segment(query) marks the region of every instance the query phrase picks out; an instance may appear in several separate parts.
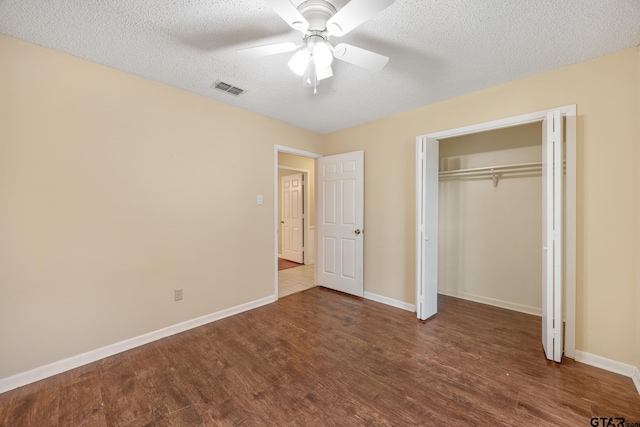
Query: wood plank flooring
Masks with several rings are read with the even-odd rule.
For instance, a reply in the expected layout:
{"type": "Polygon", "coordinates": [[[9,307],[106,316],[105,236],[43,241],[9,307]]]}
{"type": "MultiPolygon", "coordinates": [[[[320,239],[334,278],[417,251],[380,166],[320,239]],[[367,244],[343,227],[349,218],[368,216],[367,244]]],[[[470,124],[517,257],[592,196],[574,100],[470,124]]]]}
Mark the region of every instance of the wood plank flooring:
{"type": "Polygon", "coordinates": [[[286,259],[280,258],[278,258],[278,271],[284,270],[297,267],[303,266],[304,264],[291,261],[286,259]]]}
{"type": "Polygon", "coordinates": [[[0,395],[0,426],[325,426],[390,426],[495,425],[589,426],[591,417],[623,417],[627,423],[640,422],[640,397],[630,379],[566,359],[560,365],[546,361],[541,350],[540,318],[458,299],[440,296],[438,316],[425,322],[416,321],[415,314],[321,288],[314,288],[281,299],[276,303],[185,332],[0,395]]]}

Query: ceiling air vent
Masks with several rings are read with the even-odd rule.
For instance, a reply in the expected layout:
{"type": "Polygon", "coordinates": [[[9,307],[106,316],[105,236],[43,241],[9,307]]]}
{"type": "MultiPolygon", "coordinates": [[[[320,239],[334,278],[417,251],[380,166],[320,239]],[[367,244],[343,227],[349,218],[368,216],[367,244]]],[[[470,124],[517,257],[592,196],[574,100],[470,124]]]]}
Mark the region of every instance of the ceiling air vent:
{"type": "Polygon", "coordinates": [[[241,94],[245,91],[242,89],[221,81],[219,80],[214,83],[211,87],[233,95],[236,96],[242,95],[241,94]]]}

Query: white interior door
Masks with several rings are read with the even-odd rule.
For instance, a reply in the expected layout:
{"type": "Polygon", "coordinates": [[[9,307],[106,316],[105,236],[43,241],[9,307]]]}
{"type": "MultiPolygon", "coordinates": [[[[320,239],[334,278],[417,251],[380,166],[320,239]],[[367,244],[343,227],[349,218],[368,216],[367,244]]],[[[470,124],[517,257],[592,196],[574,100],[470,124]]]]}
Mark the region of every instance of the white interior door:
{"type": "Polygon", "coordinates": [[[562,292],[562,189],[564,165],[563,160],[563,140],[562,117],[559,111],[548,112],[543,124],[542,162],[543,166],[543,217],[542,296],[542,338],[544,350],[547,359],[561,362],[563,351],[562,292]]]}
{"type": "Polygon", "coordinates": [[[298,173],[282,177],[281,182],[281,191],[282,195],[281,206],[282,220],[281,218],[282,254],[282,258],[299,263],[303,263],[303,229],[304,225],[303,218],[303,206],[304,192],[303,173],[298,173]]]}
{"type": "Polygon", "coordinates": [[[318,249],[316,254],[317,260],[317,281],[320,286],[363,297],[363,210],[364,188],[364,151],[358,151],[337,155],[321,157],[317,164],[317,191],[316,224],[318,249]]]}
{"type": "Polygon", "coordinates": [[[419,291],[416,300],[416,309],[418,317],[423,320],[437,314],[438,278],[438,193],[439,177],[439,140],[423,137],[418,142],[418,156],[417,175],[422,184],[423,191],[418,197],[419,202],[418,211],[418,225],[419,231],[418,252],[422,258],[418,262],[421,266],[417,279],[421,285],[417,287],[419,291]]]}

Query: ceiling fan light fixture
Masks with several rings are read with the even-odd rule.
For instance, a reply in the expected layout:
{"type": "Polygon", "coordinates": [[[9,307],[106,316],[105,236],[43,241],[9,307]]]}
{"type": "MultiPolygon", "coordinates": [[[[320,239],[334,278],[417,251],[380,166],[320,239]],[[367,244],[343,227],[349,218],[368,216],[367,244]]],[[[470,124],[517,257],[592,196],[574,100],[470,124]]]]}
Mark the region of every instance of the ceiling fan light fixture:
{"type": "Polygon", "coordinates": [[[303,85],[309,87],[313,87],[315,88],[318,84],[317,67],[311,59],[308,64],[303,77],[303,85]]]}
{"type": "Polygon", "coordinates": [[[331,67],[334,58],[371,71],[379,71],[387,64],[389,57],[345,43],[339,43],[334,47],[328,40],[333,36],[343,36],[367,21],[379,12],[394,4],[395,0],[348,0],[346,5],[339,10],[328,0],[264,0],[288,25],[302,33],[302,43],[296,46],[293,42],[278,43],[241,49],[238,51],[252,57],[259,57],[278,54],[297,50],[288,61],[289,68],[297,75],[302,77],[303,84],[314,88],[316,94],[319,81],[333,77],[333,72],[331,67]],[[297,7],[294,3],[300,3],[297,7]]]}
{"type": "Polygon", "coordinates": [[[294,54],[291,58],[288,63],[289,68],[296,74],[300,76],[303,76],[307,68],[308,63],[310,58],[310,54],[308,49],[301,49],[294,54]]]}
{"type": "Polygon", "coordinates": [[[327,68],[332,64],[333,58],[332,52],[325,41],[316,43],[313,49],[313,57],[314,61],[318,68],[327,68]]]}
{"type": "Polygon", "coordinates": [[[329,66],[325,68],[319,68],[321,67],[316,68],[316,73],[318,81],[320,81],[329,78],[333,76],[333,74],[331,66],[329,66]]]}

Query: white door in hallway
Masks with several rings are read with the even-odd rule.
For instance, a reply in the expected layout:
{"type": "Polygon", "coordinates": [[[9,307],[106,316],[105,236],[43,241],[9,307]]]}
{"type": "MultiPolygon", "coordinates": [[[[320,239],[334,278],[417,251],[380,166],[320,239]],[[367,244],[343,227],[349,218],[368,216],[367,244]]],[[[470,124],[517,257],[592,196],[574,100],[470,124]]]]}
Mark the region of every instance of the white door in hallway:
{"type": "Polygon", "coordinates": [[[317,177],[317,205],[316,209],[317,249],[317,280],[319,285],[353,295],[363,296],[363,240],[364,162],[364,151],[341,154],[318,158],[317,177]]]}
{"type": "Polygon", "coordinates": [[[281,190],[282,196],[281,207],[282,251],[282,258],[299,263],[303,263],[303,239],[304,219],[303,210],[304,188],[303,176],[302,172],[282,177],[281,182],[281,190]]]}
{"type": "Polygon", "coordinates": [[[564,169],[563,148],[563,121],[560,110],[548,112],[543,124],[542,163],[543,167],[542,186],[543,192],[542,235],[542,336],[543,346],[547,359],[561,362],[563,353],[562,282],[563,269],[562,264],[562,233],[563,173],[564,169]]]}

